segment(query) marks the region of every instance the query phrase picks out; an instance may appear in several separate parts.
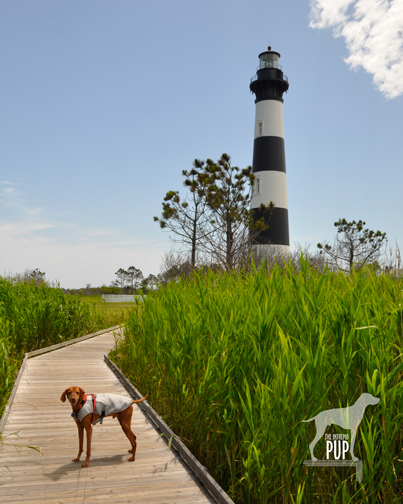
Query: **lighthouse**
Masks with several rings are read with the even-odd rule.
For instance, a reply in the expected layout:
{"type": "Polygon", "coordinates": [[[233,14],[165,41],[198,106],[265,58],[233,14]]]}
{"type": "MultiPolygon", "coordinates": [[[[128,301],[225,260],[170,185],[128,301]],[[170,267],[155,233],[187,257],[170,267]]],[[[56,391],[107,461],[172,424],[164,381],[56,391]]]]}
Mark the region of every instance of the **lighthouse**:
{"type": "Polygon", "coordinates": [[[283,116],[283,93],[288,91],[289,86],[288,79],[283,73],[279,62],[280,54],[272,50],[269,45],[268,50],[259,55],[259,64],[256,75],[251,79],[250,88],[256,99],[253,159],[253,171],[255,178],[250,206],[253,211],[254,220],[259,220],[263,215],[269,227],[260,233],[256,239],[254,248],[260,257],[275,256],[284,256],[289,254],[289,233],[285,154],[283,116]],[[268,206],[271,200],[275,206],[271,214],[262,211],[261,204],[268,206]]]}

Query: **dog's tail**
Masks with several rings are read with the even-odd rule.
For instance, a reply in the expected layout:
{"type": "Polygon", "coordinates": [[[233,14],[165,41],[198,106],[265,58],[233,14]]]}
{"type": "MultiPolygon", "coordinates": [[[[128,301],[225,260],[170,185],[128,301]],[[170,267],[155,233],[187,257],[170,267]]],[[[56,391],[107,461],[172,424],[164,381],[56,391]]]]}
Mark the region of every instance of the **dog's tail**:
{"type": "Polygon", "coordinates": [[[142,398],[138,400],[134,400],[133,399],[132,404],[137,403],[143,402],[148,396],[148,394],[142,398]]]}
{"type": "Polygon", "coordinates": [[[316,416],[308,420],[302,420],[302,422],[309,422],[317,418],[316,417],[316,416]]]}

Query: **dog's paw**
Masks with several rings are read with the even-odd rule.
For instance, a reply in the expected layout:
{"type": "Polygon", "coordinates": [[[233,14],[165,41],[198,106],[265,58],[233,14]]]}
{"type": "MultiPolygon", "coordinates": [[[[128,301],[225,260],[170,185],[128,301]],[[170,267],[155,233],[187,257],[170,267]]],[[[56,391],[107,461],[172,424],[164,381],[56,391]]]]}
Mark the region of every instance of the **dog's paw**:
{"type": "Polygon", "coordinates": [[[77,458],[73,458],[72,461],[74,462],[78,462],[79,461],[79,457],[75,457],[77,458]]]}
{"type": "Polygon", "coordinates": [[[84,461],[86,462],[83,462],[82,467],[88,467],[89,462],[88,461],[84,461]]]}
{"type": "Polygon", "coordinates": [[[133,449],[129,449],[128,452],[129,453],[133,453],[133,449]]]}
{"type": "Polygon", "coordinates": [[[135,457],[133,456],[127,459],[129,461],[134,461],[135,459],[135,457]]]}

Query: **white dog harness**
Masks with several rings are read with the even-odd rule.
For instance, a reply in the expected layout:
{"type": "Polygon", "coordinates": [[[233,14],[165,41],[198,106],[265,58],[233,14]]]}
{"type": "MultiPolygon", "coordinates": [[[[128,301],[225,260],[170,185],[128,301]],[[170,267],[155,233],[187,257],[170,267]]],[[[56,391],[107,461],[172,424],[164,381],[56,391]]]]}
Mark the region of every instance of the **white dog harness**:
{"type": "MultiPolygon", "coordinates": [[[[83,418],[90,414],[96,414],[101,417],[97,420],[92,422],[93,425],[99,422],[103,424],[103,417],[123,411],[132,405],[133,401],[132,399],[119,395],[113,394],[89,394],[85,396],[85,403],[79,411],[77,415],[73,412],[71,416],[81,422],[83,418]]],[[[93,421],[94,416],[92,418],[93,421]]]]}

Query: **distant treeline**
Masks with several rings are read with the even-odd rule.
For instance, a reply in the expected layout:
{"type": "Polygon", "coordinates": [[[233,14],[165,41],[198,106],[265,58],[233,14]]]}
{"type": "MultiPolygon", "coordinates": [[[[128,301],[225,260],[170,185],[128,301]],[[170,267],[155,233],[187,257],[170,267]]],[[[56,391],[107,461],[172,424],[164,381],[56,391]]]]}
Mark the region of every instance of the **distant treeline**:
{"type": "Polygon", "coordinates": [[[140,289],[135,289],[133,293],[131,287],[123,287],[123,288],[112,286],[108,287],[108,286],[95,287],[87,286],[82,288],[76,289],[61,289],[65,294],[69,294],[89,296],[99,296],[103,294],[140,294],[140,290],[143,294],[147,294],[148,290],[146,286],[143,285],[140,289]]]}
{"type": "Polygon", "coordinates": [[[128,293],[127,289],[111,286],[110,287],[106,286],[96,287],[87,286],[82,288],[76,289],[66,289],[62,288],[61,290],[66,294],[80,295],[91,296],[99,296],[103,294],[124,294],[128,293]]]}

